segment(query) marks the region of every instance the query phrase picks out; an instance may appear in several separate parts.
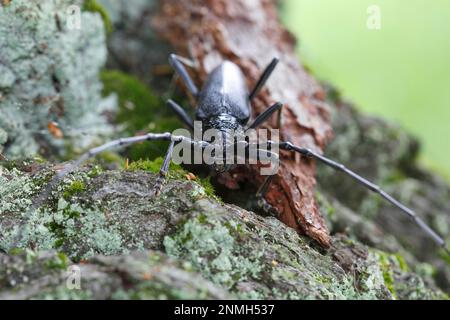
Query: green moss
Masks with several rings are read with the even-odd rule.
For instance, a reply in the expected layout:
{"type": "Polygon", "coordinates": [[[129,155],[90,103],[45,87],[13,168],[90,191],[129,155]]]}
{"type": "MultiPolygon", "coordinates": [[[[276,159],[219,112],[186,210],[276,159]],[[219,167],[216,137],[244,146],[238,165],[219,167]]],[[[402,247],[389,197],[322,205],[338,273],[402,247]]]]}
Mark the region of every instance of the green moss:
{"type": "Polygon", "coordinates": [[[197,219],[200,224],[205,224],[207,222],[207,218],[206,215],[201,213],[201,214],[198,215],[197,219]]]}
{"type": "Polygon", "coordinates": [[[215,191],[214,187],[211,182],[211,177],[206,177],[208,178],[199,178],[197,179],[200,185],[203,187],[206,194],[207,195],[216,198],[216,200],[222,201],[215,195],[215,191]]]}
{"type": "Polygon", "coordinates": [[[84,0],[83,10],[100,14],[101,17],[103,21],[105,29],[107,35],[111,33],[113,30],[113,26],[106,9],[95,0],[84,0]]]}
{"type": "Polygon", "coordinates": [[[355,280],[352,274],[346,274],[333,267],[335,264],[330,257],[324,256],[312,248],[297,235],[294,230],[282,228],[282,223],[274,219],[261,223],[243,223],[241,218],[233,215],[222,216],[219,208],[213,206],[206,200],[202,200],[205,209],[180,225],[174,233],[165,238],[164,245],[167,253],[172,256],[189,262],[202,276],[227,289],[240,298],[265,299],[271,298],[280,299],[364,299],[384,298],[379,288],[385,283],[379,271],[379,280],[371,278],[367,282],[368,287],[359,293],[355,287],[355,280]],[[244,290],[240,286],[244,284],[248,284],[244,290]]]}
{"type": "Polygon", "coordinates": [[[31,264],[32,263],[36,260],[37,256],[37,253],[34,251],[30,249],[26,248],[14,248],[10,250],[9,250],[8,254],[11,256],[22,256],[24,257],[27,264],[31,264]]]}
{"type": "Polygon", "coordinates": [[[162,260],[162,256],[159,254],[155,252],[156,253],[154,253],[150,255],[148,260],[149,260],[151,266],[152,266],[158,263],[162,260]]]}
{"type": "Polygon", "coordinates": [[[404,172],[398,169],[393,169],[389,174],[384,180],[383,182],[387,184],[391,184],[401,182],[408,178],[407,177],[404,172]]]}
{"type": "Polygon", "coordinates": [[[119,164],[123,165],[124,164],[124,160],[121,156],[114,152],[113,152],[108,151],[100,153],[97,157],[98,161],[103,164],[107,165],[108,164],[119,164]]]}
{"type": "MultiPolygon", "coordinates": [[[[153,160],[140,160],[131,162],[128,167],[127,170],[131,171],[135,171],[140,170],[147,171],[153,173],[159,173],[161,167],[164,161],[164,157],[159,157],[153,160]]],[[[181,166],[171,162],[169,166],[169,169],[167,177],[170,179],[185,179],[188,172],[181,167],[181,166]]]]}
{"type": "Polygon", "coordinates": [[[389,260],[389,255],[383,252],[378,252],[379,260],[383,276],[385,286],[386,286],[393,296],[394,297],[396,297],[396,294],[394,284],[395,281],[390,261],[389,260]]]}
{"type": "Polygon", "coordinates": [[[102,168],[100,166],[96,165],[94,165],[87,173],[87,177],[92,179],[100,175],[102,171],[102,168]]]}
{"type": "Polygon", "coordinates": [[[395,257],[399,267],[403,272],[409,272],[409,268],[407,263],[403,256],[400,254],[394,254],[395,257]]]}
{"type": "Polygon", "coordinates": [[[232,234],[235,236],[244,235],[243,227],[241,223],[237,223],[236,221],[227,221],[223,223],[225,224],[224,225],[230,232],[232,234]]]}
{"type": "Polygon", "coordinates": [[[66,200],[78,193],[85,191],[86,187],[84,181],[79,180],[75,180],[67,187],[66,188],[63,194],[63,196],[66,200]]]}
{"type": "MultiPolygon", "coordinates": [[[[126,170],[133,171],[141,170],[150,172],[155,173],[159,173],[161,167],[165,158],[159,157],[153,160],[140,160],[131,162],[126,170]]],[[[203,178],[197,177],[193,182],[197,184],[202,187],[202,190],[205,195],[212,197],[221,202],[221,200],[215,195],[215,191],[211,181],[211,177],[203,178]]],[[[188,171],[184,170],[181,166],[171,162],[169,168],[167,179],[180,179],[185,180],[187,179],[188,171]]]]}
{"type": "Polygon", "coordinates": [[[440,258],[444,261],[445,261],[448,266],[450,266],[450,256],[448,252],[449,251],[443,250],[445,249],[440,249],[438,252],[440,258]]]}
{"type": "Polygon", "coordinates": [[[104,97],[114,93],[118,95],[120,106],[119,112],[117,118],[118,122],[123,123],[127,126],[127,130],[133,131],[144,130],[154,118],[154,113],[159,113],[163,103],[148,87],[135,77],[116,70],[108,70],[102,72],[100,77],[104,85],[103,91],[104,97]]]}
{"type": "MultiPolygon", "coordinates": [[[[165,105],[162,99],[153,93],[148,87],[135,77],[119,71],[109,70],[101,73],[101,79],[104,85],[103,91],[103,95],[107,96],[113,93],[118,94],[119,104],[119,111],[117,115],[117,121],[125,126],[125,134],[130,135],[134,135],[139,132],[171,132],[180,127],[180,122],[165,105]]],[[[153,159],[164,154],[167,148],[167,142],[161,141],[156,141],[152,142],[145,142],[131,146],[128,155],[132,160],[144,159],[148,158],[153,159]]]]}
{"type": "MultiPolygon", "coordinates": [[[[413,273],[404,274],[409,269],[402,256],[370,250],[367,259],[360,255],[354,260],[355,272],[344,272],[332,254],[327,254],[311,245],[310,240],[299,235],[275,218],[263,218],[241,209],[221,204],[206,196],[201,179],[189,182],[185,178],[186,171],[173,163],[171,167],[172,174],[169,191],[154,199],[144,198],[139,195],[140,190],[146,191],[151,184],[142,172],[108,172],[93,181],[88,180],[89,171],[84,171],[71,174],[54,190],[51,201],[30,216],[20,246],[39,250],[54,249],[66,253],[72,261],[88,258],[97,254],[110,255],[126,253],[130,250],[153,247],[160,249],[163,237],[165,250],[172,256],[178,258],[185,269],[201,275],[240,298],[317,299],[379,299],[432,298],[433,294],[419,276],[413,273]],[[67,200],[61,195],[68,189],[80,189],[72,186],[76,181],[89,182],[89,190],[102,190],[106,195],[97,195],[106,200],[97,202],[96,197],[89,197],[90,191],[67,200]],[[136,190],[136,184],[146,184],[140,189],[136,190]],[[168,217],[176,223],[165,224],[168,217]],[[158,235],[152,233],[159,229],[165,229],[158,235]],[[145,238],[133,237],[144,234],[145,238]]],[[[1,206],[5,206],[9,213],[0,210],[0,222],[11,216],[19,222],[23,211],[30,203],[15,201],[19,198],[32,198],[35,191],[33,184],[35,177],[15,169],[3,169],[4,174],[0,176],[1,206]]],[[[154,278],[143,284],[140,264],[133,262],[129,276],[136,289],[118,292],[116,297],[148,298],[153,297],[207,297],[210,293],[201,291],[194,294],[175,288],[157,284],[154,278]]],[[[128,169],[133,171],[142,170],[157,173],[164,159],[159,158],[154,161],[144,160],[132,162],[128,169]]],[[[8,251],[15,236],[14,229],[8,227],[0,231],[0,246],[8,251]]],[[[142,268],[164,264],[164,255],[160,253],[142,257],[142,268]]],[[[361,246],[357,241],[335,237],[336,248],[347,248],[356,253],[361,246]]],[[[57,273],[68,263],[63,255],[44,265],[57,273]]],[[[27,259],[33,262],[36,257],[32,252],[27,259]]],[[[48,297],[54,296],[54,291],[48,291],[48,297]]],[[[65,296],[65,292],[61,291],[58,295],[65,296]]]]}
{"type": "Polygon", "coordinates": [[[63,253],[58,253],[56,256],[51,259],[47,260],[45,265],[47,269],[62,270],[67,270],[69,262],[69,260],[67,256],[63,253]]]}

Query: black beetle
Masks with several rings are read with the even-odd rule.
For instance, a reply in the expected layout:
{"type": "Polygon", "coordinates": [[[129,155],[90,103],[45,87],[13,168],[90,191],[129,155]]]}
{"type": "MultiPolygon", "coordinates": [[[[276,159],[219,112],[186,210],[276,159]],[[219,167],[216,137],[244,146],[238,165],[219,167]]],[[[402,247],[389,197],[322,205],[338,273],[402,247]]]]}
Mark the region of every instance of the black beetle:
{"type": "MultiPolygon", "coordinates": [[[[243,73],[237,65],[229,61],[224,61],[211,72],[201,90],[199,91],[184,66],[191,64],[188,59],[171,54],[169,58],[169,62],[183,81],[189,91],[197,101],[196,119],[202,123],[203,129],[214,129],[219,131],[223,137],[222,142],[225,146],[229,144],[233,145],[237,141],[229,141],[231,131],[244,133],[249,129],[255,129],[277,111],[280,118],[282,105],[278,102],[269,107],[249,124],[251,112],[251,102],[260,91],[277,65],[278,59],[274,58],[264,71],[252,90],[248,91],[243,73]]],[[[176,135],[168,133],[149,133],[145,135],[118,139],[88,151],[72,164],[57,174],[51,181],[35,203],[34,208],[39,207],[57,182],[65,175],[75,169],[86,160],[110,148],[150,140],[165,140],[170,141],[154,190],[155,195],[159,194],[167,173],[175,144],[182,142],[198,147],[203,148],[210,146],[209,142],[193,139],[180,135],[176,135]]],[[[312,158],[348,175],[372,191],[377,193],[382,197],[397,207],[414,221],[421,228],[440,246],[447,250],[443,239],[410,209],[385,192],[381,188],[338,163],[323,156],[307,148],[300,147],[287,142],[266,141],[269,147],[274,144],[281,149],[297,152],[306,157],[312,158]]],[[[194,129],[194,122],[182,107],[172,100],[168,100],[167,104],[189,128],[194,129]]],[[[274,175],[269,175],[259,189],[257,195],[266,210],[270,207],[264,200],[264,195],[274,175]]],[[[225,165],[214,168],[218,171],[228,171],[232,166],[225,165]]]]}

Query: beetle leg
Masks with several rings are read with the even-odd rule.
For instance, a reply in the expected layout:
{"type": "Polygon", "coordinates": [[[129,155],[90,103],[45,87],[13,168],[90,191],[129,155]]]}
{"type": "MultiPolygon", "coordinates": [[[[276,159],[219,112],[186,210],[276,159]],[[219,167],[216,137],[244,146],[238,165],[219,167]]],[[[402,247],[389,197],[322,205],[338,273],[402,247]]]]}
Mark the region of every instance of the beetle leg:
{"type": "Polygon", "coordinates": [[[206,142],[193,140],[189,138],[181,136],[175,136],[168,132],[164,133],[148,133],[144,135],[117,139],[90,150],[84,154],[74,162],[59,172],[52,179],[34,202],[33,209],[37,208],[42,205],[43,201],[47,198],[54,187],[57,184],[68,174],[76,170],[84,162],[100,153],[112,148],[147,141],[164,140],[169,141],[180,142],[184,141],[194,145],[198,144],[203,147],[210,144],[206,142]]]}
{"type": "Polygon", "coordinates": [[[309,149],[296,146],[289,142],[280,142],[279,145],[280,149],[288,150],[297,152],[302,155],[311,158],[313,158],[334,169],[342,172],[348,175],[361,184],[372,191],[378,194],[383,198],[398,208],[410,218],[427,234],[434,240],[436,244],[447,250],[445,241],[419,217],[417,216],[415,212],[401,203],[383,190],[378,186],[345,167],[345,166],[321,155],[309,149]]]}
{"type": "MultiPolygon", "coordinates": [[[[168,132],[164,133],[148,133],[145,135],[118,139],[104,144],[98,147],[91,149],[70,165],[65,168],[53,177],[50,182],[46,185],[44,189],[33,201],[33,203],[24,215],[24,219],[28,219],[35,210],[40,207],[49,196],[56,185],[68,174],[76,170],[84,162],[100,153],[112,148],[120,146],[129,145],[136,143],[145,141],[166,140],[171,141],[168,153],[170,157],[168,158],[167,153],[162,169],[161,167],[160,175],[164,175],[170,162],[172,152],[174,143],[181,142],[186,142],[194,146],[198,145],[203,148],[211,144],[204,141],[198,141],[182,136],[175,136],[168,132]]],[[[22,226],[13,241],[13,246],[17,246],[23,237],[24,228],[22,226]]]]}
{"type": "Polygon", "coordinates": [[[175,142],[176,141],[172,140],[167,151],[162,165],[159,172],[159,177],[158,177],[154,186],[154,196],[158,196],[160,193],[168,171],[172,156],[175,142]]]}
{"type": "Polygon", "coordinates": [[[47,185],[42,193],[38,197],[34,203],[34,208],[39,207],[48,196],[53,189],[55,185],[59,183],[66,175],[74,171],[82,164],[89,159],[96,156],[98,154],[112,148],[141,142],[145,141],[158,140],[170,140],[172,136],[170,133],[150,133],[140,136],[130,137],[117,139],[104,144],[98,147],[91,149],[75,161],[56,174],[52,179],[47,185]]]}
{"type": "Polygon", "coordinates": [[[277,127],[280,131],[281,134],[282,118],[282,107],[278,110],[277,117],[277,127]]]}
{"type": "Polygon", "coordinates": [[[268,108],[256,117],[252,124],[247,128],[250,129],[255,129],[258,127],[268,119],[273,113],[278,111],[278,124],[280,127],[281,123],[281,108],[283,107],[283,103],[277,102],[268,108]]]}
{"type": "Polygon", "coordinates": [[[169,106],[177,115],[184,124],[185,124],[192,130],[194,129],[193,120],[181,106],[172,100],[170,99],[168,100],[167,101],[167,106],[169,106]]]}
{"type": "Polygon", "coordinates": [[[273,179],[275,175],[269,175],[271,176],[267,176],[263,183],[258,189],[256,193],[257,204],[258,206],[265,214],[276,217],[278,216],[278,213],[276,209],[270,204],[269,204],[265,198],[265,195],[267,191],[269,186],[273,179]]]}
{"type": "Polygon", "coordinates": [[[198,95],[198,89],[194,82],[187,71],[183,64],[193,66],[188,63],[190,61],[187,59],[179,56],[175,54],[170,54],[169,57],[169,62],[170,64],[181,78],[188,89],[192,95],[196,98],[198,95]]]}
{"type": "Polygon", "coordinates": [[[254,87],[249,96],[250,101],[258,94],[274,70],[279,61],[277,58],[273,58],[269,65],[267,66],[254,87]]]}

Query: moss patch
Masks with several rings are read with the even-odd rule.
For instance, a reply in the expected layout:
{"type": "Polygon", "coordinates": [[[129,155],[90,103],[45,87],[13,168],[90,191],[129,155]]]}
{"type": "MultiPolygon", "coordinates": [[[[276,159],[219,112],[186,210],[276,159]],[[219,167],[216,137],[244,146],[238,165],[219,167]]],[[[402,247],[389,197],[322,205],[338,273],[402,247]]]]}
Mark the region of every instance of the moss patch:
{"type": "Polygon", "coordinates": [[[394,297],[396,297],[396,294],[394,286],[394,277],[392,271],[391,264],[389,260],[389,256],[387,254],[379,252],[379,261],[382,271],[384,281],[385,285],[394,297]]]}
{"type": "MultiPolygon", "coordinates": [[[[140,170],[147,171],[153,173],[159,173],[161,167],[165,158],[159,157],[153,160],[140,160],[131,162],[125,170],[134,171],[140,170]]],[[[214,197],[216,200],[221,201],[216,194],[213,186],[210,177],[205,178],[195,177],[194,183],[199,184],[204,190],[204,192],[207,196],[214,197]]],[[[189,172],[182,168],[181,166],[171,162],[169,168],[167,179],[186,179],[190,176],[189,172]]]]}
{"type": "MultiPolygon", "coordinates": [[[[104,97],[114,93],[118,95],[119,103],[119,111],[117,117],[117,121],[125,127],[125,134],[130,135],[134,135],[139,132],[171,132],[180,127],[180,121],[165,106],[163,100],[155,95],[148,87],[135,77],[124,73],[120,71],[108,70],[101,73],[101,79],[104,85],[103,91],[104,97]]],[[[164,154],[168,146],[167,142],[161,141],[156,141],[152,142],[144,142],[130,147],[130,151],[127,153],[132,160],[145,159],[153,159],[164,154]]]]}
{"type": "Polygon", "coordinates": [[[106,9],[95,0],[84,0],[83,9],[83,10],[100,14],[101,17],[103,21],[105,29],[107,35],[111,33],[113,30],[113,26],[106,9]]]}
{"type": "MultiPolygon", "coordinates": [[[[164,161],[164,157],[159,157],[154,160],[140,160],[131,162],[126,170],[133,171],[141,170],[155,173],[159,173],[161,167],[164,161]]],[[[169,178],[178,179],[185,179],[188,172],[178,165],[171,162],[169,167],[168,176],[169,178]]]]}
{"type": "Polygon", "coordinates": [[[75,180],[77,181],[74,181],[67,187],[66,188],[63,194],[63,195],[65,199],[69,199],[72,196],[78,193],[85,191],[85,184],[84,182],[80,180],[75,180]]]}
{"type": "MultiPolygon", "coordinates": [[[[160,196],[155,197],[150,193],[163,158],[152,161],[147,160],[132,162],[127,170],[96,173],[94,178],[88,177],[92,169],[70,174],[54,190],[46,203],[27,217],[20,243],[15,242],[18,229],[24,220],[21,214],[29,208],[30,201],[42,186],[40,181],[50,173],[47,169],[29,174],[14,168],[10,170],[3,168],[0,177],[0,207],[7,209],[0,211],[0,247],[6,251],[14,247],[37,250],[57,249],[75,262],[96,257],[103,269],[106,259],[121,272],[117,283],[114,275],[98,277],[96,287],[103,281],[109,282],[99,287],[114,288],[105,296],[116,298],[164,298],[207,297],[219,290],[237,298],[280,299],[393,299],[429,299],[446,297],[441,292],[434,290],[417,274],[406,271],[408,267],[401,256],[370,249],[368,256],[364,246],[345,237],[333,237],[333,248],[330,253],[326,253],[276,219],[262,217],[234,206],[225,205],[207,196],[199,181],[187,181],[187,171],[172,163],[172,174],[160,196]],[[187,287],[180,288],[179,281],[168,286],[154,281],[160,275],[163,282],[167,277],[161,274],[161,264],[172,270],[164,260],[164,253],[133,259],[130,250],[141,250],[145,249],[166,250],[189,275],[182,273],[190,287],[191,275],[206,280],[194,293],[187,287]],[[119,287],[124,282],[133,284],[133,289],[119,287]],[[72,195],[67,199],[62,195],[69,190],[72,195]],[[127,279],[123,278],[122,268],[126,268],[127,279]],[[105,256],[121,255],[120,259],[105,256]]],[[[54,285],[50,290],[40,290],[39,296],[51,297],[88,298],[102,293],[83,289],[83,294],[74,294],[54,285]]],[[[69,263],[63,254],[44,264],[44,275],[59,273],[69,263]]],[[[32,264],[39,258],[33,251],[26,250],[26,259],[32,264]]],[[[15,257],[0,253],[0,259],[15,257]]],[[[17,294],[12,288],[8,294],[17,294]]]]}

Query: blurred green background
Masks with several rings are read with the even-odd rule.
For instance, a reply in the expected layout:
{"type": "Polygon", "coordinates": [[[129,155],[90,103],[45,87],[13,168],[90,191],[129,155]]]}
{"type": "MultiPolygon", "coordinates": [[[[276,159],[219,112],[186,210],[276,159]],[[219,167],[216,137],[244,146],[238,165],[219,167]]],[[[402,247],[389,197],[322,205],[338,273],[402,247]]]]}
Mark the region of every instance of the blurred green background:
{"type": "Polygon", "coordinates": [[[365,111],[398,122],[421,140],[423,148],[421,161],[446,176],[450,177],[450,77],[450,0],[283,0],[283,18],[290,30],[300,39],[298,49],[303,61],[319,79],[328,81],[337,86],[344,95],[365,111]],[[377,5],[381,10],[381,30],[369,30],[367,26],[368,15],[367,10],[370,5],[377,5]]]}

